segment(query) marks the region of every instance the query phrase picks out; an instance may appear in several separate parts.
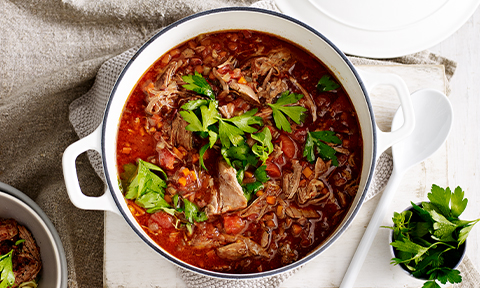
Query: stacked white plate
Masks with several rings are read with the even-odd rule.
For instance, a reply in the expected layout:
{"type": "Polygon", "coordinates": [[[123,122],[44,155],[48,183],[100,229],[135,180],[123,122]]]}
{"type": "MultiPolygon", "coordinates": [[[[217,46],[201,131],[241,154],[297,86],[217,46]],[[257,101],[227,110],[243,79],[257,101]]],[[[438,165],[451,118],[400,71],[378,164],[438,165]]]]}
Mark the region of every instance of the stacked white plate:
{"type": "Polygon", "coordinates": [[[299,20],[313,27],[332,41],[343,51],[347,54],[373,58],[392,58],[418,52],[430,48],[448,37],[460,28],[471,16],[478,7],[480,0],[405,0],[399,1],[387,0],[274,0],[282,12],[299,20]]]}

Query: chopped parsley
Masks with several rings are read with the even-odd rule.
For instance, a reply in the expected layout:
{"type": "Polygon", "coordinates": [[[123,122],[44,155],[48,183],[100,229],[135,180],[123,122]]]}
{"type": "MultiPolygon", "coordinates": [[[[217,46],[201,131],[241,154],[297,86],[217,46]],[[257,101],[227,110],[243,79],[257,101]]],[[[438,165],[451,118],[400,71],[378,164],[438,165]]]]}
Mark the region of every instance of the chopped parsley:
{"type": "Polygon", "coordinates": [[[302,98],[303,98],[303,94],[296,94],[288,91],[284,91],[278,99],[275,104],[268,104],[272,109],[274,121],[277,128],[285,131],[291,134],[291,127],[289,122],[287,116],[293,121],[299,125],[305,118],[306,113],[307,109],[301,106],[286,106],[288,105],[296,103],[302,98]]]}
{"type": "Polygon", "coordinates": [[[461,188],[457,187],[453,193],[448,187],[444,189],[436,185],[432,185],[431,191],[428,195],[429,202],[423,202],[420,206],[412,203],[413,209],[399,213],[395,212],[392,218],[394,225],[390,227],[385,227],[393,230],[393,240],[391,244],[396,250],[396,257],[392,259],[392,265],[402,264],[417,278],[423,277],[429,279],[422,287],[428,287],[441,288],[437,281],[443,284],[450,283],[460,283],[462,279],[460,272],[447,266],[446,259],[459,259],[461,255],[459,248],[465,241],[474,224],[480,221],[480,219],[469,221],[462,220],[458,218],[464,211],[468,202],[461,188]]]}
{"type": "Polygon", "coordinates": [[[4,255],[0,255],[0,288],[14,287],[13,286],[15,282],[15,275],[13,271],[12,257],[13,251],[12,249],[11,251],[4,255]]]}
{"type": "Polygon", "coordinates": [[[334,90],[339,88],[341,86],[329,77],[331,76],[325,75],[318,81],[317,86],[317,90],[320,92],[326,92],[334,90]]]}
{"type": "Polygon", "coordinates": [[[308,132],[303,154],[303,156],[307,158],[307,162],[308,161],[312,163],[316,160],[315,151],[323,160],[332,160],[332,165],[338,166],[338,161],[335,155],[336,152],[333,148],[323,142],[338,144],[342,144],[341,140],[336,136],[334,131],[316,131],[314,132],[308,132]]]}

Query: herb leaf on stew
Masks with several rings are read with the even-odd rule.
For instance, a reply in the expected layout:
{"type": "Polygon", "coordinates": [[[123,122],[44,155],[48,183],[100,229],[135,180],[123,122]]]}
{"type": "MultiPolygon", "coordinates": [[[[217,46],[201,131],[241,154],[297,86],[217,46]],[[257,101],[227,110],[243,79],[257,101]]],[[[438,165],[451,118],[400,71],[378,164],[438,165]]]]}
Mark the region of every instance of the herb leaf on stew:
{"type": "Polygon", "coordinates": [[[307,109],[301,106],[285,106],[296,103],[305,95],[301,94],[296,94],[288,91],[284,91],[281,95],[277,102],[273,104],[267,104],[272,108],[274,121],[277,128],[285,131],[291,133],[291,127],[286,115],[296,123],[299,124],[304,120],[307,109]]]}
{"type": "Polygon", "coordinates": [[[317,90],[321,92],[326,92],[334,90],[339,88],[341,86],[329,77],[331,76],[325,75],[318,81],[317,86],[317,90]]]}
{"type": "Polygon", "coordinates": [[[255,134],[251,134],[252,139],[253,139],[261,143],[261,146],[257,143],[255,143],[252,147],[252,152],[259,157],[263,164],[265,164],[265,162],[273,151],[272,137],[270,129],[266,126],[262,131],[255,134]]]}
{"type": "Polygon", "coordinates": [[[151,163],[139,159],[136,174],[129,184],[125,196],[126,199],[135,200],[136,204],[146,209],[149,214],[159,210],[163,210],[170,214],[173,212],[167,209],[171,206],[164,200],[164,189],[167,187],[166,182],[167,177],[164,171],[159,167],[151,163]],[[163,179],[152,171],[156,171],[162,175],[163,179]]]}
{"type": "Polygon", "coordinates": [[[196,71],[194,75],[186,75],[182,76],[182,79],[188,84],[181,86],[184,88],[198,93],[199,94],[207,96],[212,100],[215,100],[215,95],[210,85],[202,75],[196,71]]]}
{"type": "Polygon", "coordinates": [[[323,142],[336,144],[340,144],[343,142],[336,136],[334,131],[317,131],[313,132],[307,132],[307,138],[304,149],[303,156],[306,157],[309,162],[313,163],[316,158],[315,154],[317,153],[322,159],[327,160],[332,160],[332,165],[338,166],[338,161],[335,155],[336,151],[333,148],[323,142]]]}

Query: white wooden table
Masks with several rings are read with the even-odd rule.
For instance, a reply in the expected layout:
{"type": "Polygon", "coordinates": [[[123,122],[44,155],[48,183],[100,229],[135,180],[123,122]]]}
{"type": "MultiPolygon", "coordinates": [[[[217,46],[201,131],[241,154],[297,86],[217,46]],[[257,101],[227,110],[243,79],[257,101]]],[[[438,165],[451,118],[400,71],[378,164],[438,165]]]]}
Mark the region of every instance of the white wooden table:
{"type": "MultiPolygon", "coordinates": [[[[468,219],[480,218],[480,192],[476,192],[480,184],[480,177],[476,176],[480,169],[480,154],[477,147],[479,142],[480,107],[480,34],[478,30],[480,26],[480,11],[476,11],[474,15],[458,32],[431,50],[438,53],[458,62],[457,72],[451,82],[452,92],[450,98],[455,112],[454,125],[446,144],[431,158],[408,171],[405,175],[390,209],[392,212],[402,210],[411,201],[424,200],[432,184],[454,187],[460,185],[466,193],[469,203],[461,218],[468,219]]],[[[135,235],[122,218],[114,214],[106,213],[104,283],[106,287],[160,287],[164,288],[185,287],[174,266],[155,253],[135,235]],[[134,260],[142,257],[142,266],[134,260]]],[[[330,248],[282,284],[282,288],[307,287],[338,287],[378,201],[377,197],[365,203],[350,227],[330,248]]],[[[388,249],[388,231],[381,228],[376,237],[356,283],[355,287],[420,287],[422,283],[405,275],[399,268],[389,265],[391,256],[388,249]]],[[[404,78],[412,92],[421,88],[433,88],[441,91],[445,89],[445,83],[442,72],[442,66],[419,67],[364,67],[362,68],[396,73],[404,78]]],[[[386,92],[379,89],[373,92],[372,99],[376,116],[380,121],[381,128],[388,129],[389,118],[395,110],[395,100],[381,97],[386,92]]],[[[467,254],[477,268],[480,268],[479,242],[480,236],[480,228],[476,226],[470,234],[467,254]]],[[[385,225],[391,225],[390,214],[383,221],[385,225]]]]}

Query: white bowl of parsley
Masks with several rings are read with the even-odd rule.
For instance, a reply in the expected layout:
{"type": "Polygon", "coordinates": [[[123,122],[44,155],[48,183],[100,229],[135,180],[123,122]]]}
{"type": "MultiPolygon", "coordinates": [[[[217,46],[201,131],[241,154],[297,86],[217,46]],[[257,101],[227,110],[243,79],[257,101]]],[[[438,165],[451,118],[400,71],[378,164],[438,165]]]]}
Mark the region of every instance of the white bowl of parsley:
{"type": "Polygon", "coordinates": [[[390,238],[391,251],[393,256],[391,264],[400,266],[408,275],[425,281],[423,288],[440,288],[440,283],[445,284],[449,282],[453,284],[462,282],[460,271],[456,269],[463,259],[466,252],[466,238],[473,227],[480,219],[472,220],[460,220],[459,216],[463,213],[467,205],[468,201],[464,196],[462,189],[458,187],[452,192],[449,187],[444,189],[436,185],[432,185],[431,191],[428,195],[429,202],[414,203],[401,213],[394,212],[393,221],[394,226],[384,227],[392,229],[390,238]]]}

